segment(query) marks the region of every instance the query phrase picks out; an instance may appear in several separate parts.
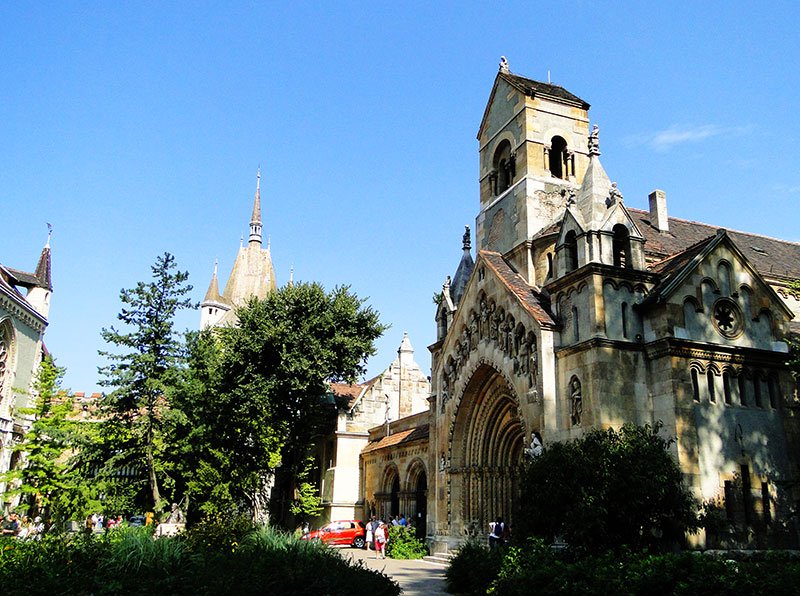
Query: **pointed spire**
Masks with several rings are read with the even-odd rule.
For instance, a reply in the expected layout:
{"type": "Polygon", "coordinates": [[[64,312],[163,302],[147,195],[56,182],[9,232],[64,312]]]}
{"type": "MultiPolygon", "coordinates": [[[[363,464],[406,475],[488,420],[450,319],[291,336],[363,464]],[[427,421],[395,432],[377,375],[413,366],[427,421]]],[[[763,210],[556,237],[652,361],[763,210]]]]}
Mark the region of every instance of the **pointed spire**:
{"type": "Polygon", "coordinates": [[[257,184],[250,224],[249,246],[261,246],[262,238],[261,232],[262,228],[261,213],[260,186],[260,181],[261,175],[259,166],[257,173],[257,184]]]}
{"type": "Polygon", "coordinates": [[[465,231],[462,240],[462,256],[451,284],[450,295],[454,304],[459,304],[464,292],[468,281],[474,268],[474,262],[471,255],[471,233],[469,225],[465,225],[465,231]]]}
{"type": "Polygon", "coordinates": [[[36,267],[35,274],[38,281],[38,286],[46,289],[52,291],[51,270],[51,255],[50,242],[52,230],[52,226],[48,222],[48,235],[46,244],[43,249],[36,267]]]}
{"type": "MultiPolygon", "coordinates": [[[[595,124],[589,138],[589,163],[583,179],[582,185],[576,197],[576,204],[586,226],[590,229],[596,229],[602,222],[610,205],[608,200],[612,195],[612,184],[601,163],[598,137],[600,128],[595,124]]],[[[620,197],[613,195],[615,199],[620,197]]]]}
{"type": "Polygon", "coordinates": [[[219,293],[218,278],[218,262],[215,258],[214,268],[212,278],[207,291],[203,302],[220,302],[222,301],[221,297],[219,293]]]}

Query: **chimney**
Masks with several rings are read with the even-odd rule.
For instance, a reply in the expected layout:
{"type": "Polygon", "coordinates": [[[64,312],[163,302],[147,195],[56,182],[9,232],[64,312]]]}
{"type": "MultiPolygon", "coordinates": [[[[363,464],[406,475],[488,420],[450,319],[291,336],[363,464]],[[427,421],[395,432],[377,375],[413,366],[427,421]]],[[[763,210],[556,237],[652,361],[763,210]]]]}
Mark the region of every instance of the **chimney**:
{"type": "Polygon", "coordinates": [[[666,193],[662,190],[657,189],[649,194],[649,207],[651,224],[655,226],[660,232],[669,232],[666,198],[666,193]]]}

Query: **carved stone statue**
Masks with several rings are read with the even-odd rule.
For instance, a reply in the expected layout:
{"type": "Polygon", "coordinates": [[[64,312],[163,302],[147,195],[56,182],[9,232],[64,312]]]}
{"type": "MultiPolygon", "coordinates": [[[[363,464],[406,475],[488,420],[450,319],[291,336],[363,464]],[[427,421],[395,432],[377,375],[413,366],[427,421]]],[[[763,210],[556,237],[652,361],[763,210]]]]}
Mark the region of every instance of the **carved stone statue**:
{"type": "Polygon", "coordinates": [[[526,342],[528,354],[528,362],[526,366],[529,384],[530,387],[535,387],[536,385],[538,370],[537,348],[536,341],[536,337],[532,331],[528,333],[528,338],[526,342]]]}
{"type": "Polygon", "coordinates": [[[600,155],[599,140],[599,126],[596,124],[594,124],[590,133],[588,143],[589,153],[595,155],[600,155]]]}
{"type": "Polygon", "coordinates": [[[183,513],[180,509],[176,503],[171,503],[171,510],[166,520],[166,523],[171,524],[185,523],[185,518],[183,513]]]}
{"type": "Polygon", "coordinates": [[[499,65],[499,71],[503,73],[509,73],[509,63],[506,57],[501,55],[499,65]]]}
{"type": "Polygon", "coordinates": [[[440,471],[444,471],[446,467],[446,459],[445,454],[446,453],[442,452],[440,458],[439,465],[439,469],[440,471]]]}
{"type": "Polygon", "coordinates": [[[479,338],[479,322],[477,312],[476,314],[473,310],[470,314],[469,330],[470,332],[469,336],[470,340],[470,349],[476,349],[479,338]]]}
{"type": "Polygon", "coordinates": [[[492,316],[492,324],[490,332],[490,336],[492,340],[499,341],[500,337],[501,330],[505,319],[505,313],[502,309],[498,309],[492,316]]]}
{"type": "Polygon", "coordinates": [[[531,435],[531,442],[529,447],[524,450],[526,455],[531,459],[537,457],[542,453],[543,449],[543,445],[540,434],[534,431],[531,435]]]}
{"type": "Polygon", "coordinates": [[[488,306],[486,303],[485,299],[481,299],[480,306],[479,336],[479,339],[488,339],[488,324],[490,315],[488,306]]]}
{"type": "Polygon", "coordinates": [[[607,206],[610,207],[618,202],[623,204],[623,196],[617,187],[617,183],[613,182],[609,191],[609,196],[607,200],[607,206]]]}
{"type": "Polygon", "coordinates": [[[580,381],[576,378],[573,378],[570,389],[571,391],[571,421],[574,427],[581,424],[582,408],[582,394],[580,381]]]}

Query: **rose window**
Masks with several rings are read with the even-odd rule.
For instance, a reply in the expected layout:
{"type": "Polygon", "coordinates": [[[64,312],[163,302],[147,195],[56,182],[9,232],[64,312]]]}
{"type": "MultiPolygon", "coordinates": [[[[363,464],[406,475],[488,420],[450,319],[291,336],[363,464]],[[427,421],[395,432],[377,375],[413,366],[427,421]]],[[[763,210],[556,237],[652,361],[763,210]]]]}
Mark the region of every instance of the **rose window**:
{"type": "Polygon", "coordinates": [[[735,337],[742,331],[742,318],[738,306],[732,301],[728,299],[721,299],[716,302],[713,311],[713,321],[716,328],[724,337],[735,337]]]}

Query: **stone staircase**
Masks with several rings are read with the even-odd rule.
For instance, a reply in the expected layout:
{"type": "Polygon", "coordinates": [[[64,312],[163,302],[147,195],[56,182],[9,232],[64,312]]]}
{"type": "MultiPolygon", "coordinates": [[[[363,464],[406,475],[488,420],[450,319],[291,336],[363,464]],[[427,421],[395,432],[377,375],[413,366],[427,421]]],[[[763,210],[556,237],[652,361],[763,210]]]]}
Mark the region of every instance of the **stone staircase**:
{"type": "Polygon", "coordinates": [[[423,557],[423,560],[433,564],[444,566],[449,566],[450,562],[454,555],[453,553],[447,552],[443,552],[439,553],[434,553],[430,555],[423,557]]]}

